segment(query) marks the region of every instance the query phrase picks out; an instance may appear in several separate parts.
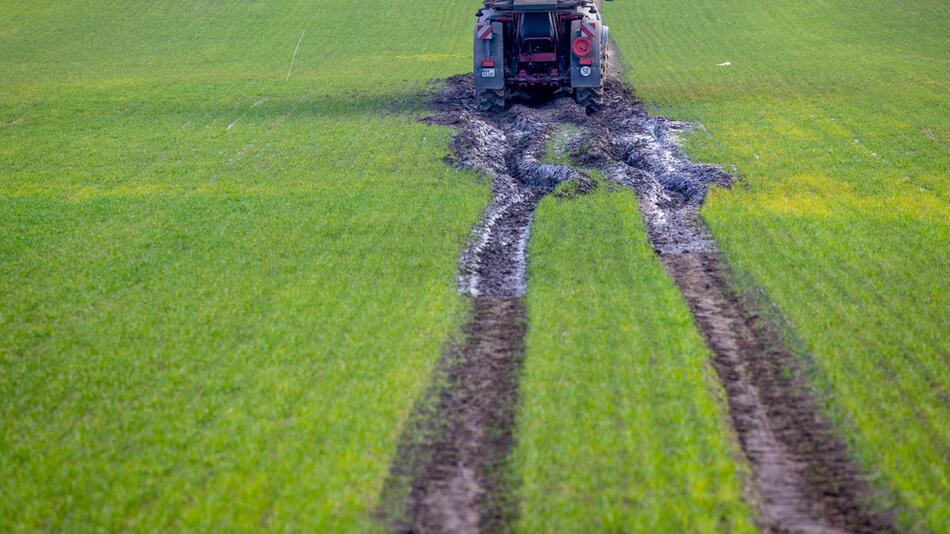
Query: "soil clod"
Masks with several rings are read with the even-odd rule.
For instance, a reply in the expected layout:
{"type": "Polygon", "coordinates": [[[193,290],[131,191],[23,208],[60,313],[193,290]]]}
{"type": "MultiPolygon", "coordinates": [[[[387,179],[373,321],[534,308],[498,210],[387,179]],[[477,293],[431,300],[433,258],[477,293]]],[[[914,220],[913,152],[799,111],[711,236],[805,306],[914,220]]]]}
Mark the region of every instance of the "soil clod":
{"type": "Polygon", "coordinates": [[[459,167],[480,171],[492,180],[492,200],[473,232],[469,247],[462,253],[458,276],[458,288],[461,293],[475,297],[521,297],[526,291],[526,250],[534,211],[539,201],[563,182],[585,179],[567,166],[539,162],[554,126],[571,114],[583,116],[583,112],[566,98],[535,107],[516,104],[505,114],[476,113],[474,101],[464,96],[472,93],[470,77],[454,77],[449,80],[443,93],[436,99],[437,115],[433,121],[462,126],[453,143],[459,167]]]}

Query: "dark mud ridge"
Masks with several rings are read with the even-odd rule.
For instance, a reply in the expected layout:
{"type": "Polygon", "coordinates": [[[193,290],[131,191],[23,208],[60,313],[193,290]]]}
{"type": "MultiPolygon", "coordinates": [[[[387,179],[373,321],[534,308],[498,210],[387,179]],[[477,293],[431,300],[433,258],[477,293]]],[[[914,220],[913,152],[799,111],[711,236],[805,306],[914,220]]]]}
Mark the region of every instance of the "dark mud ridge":
{"type": "Polygon", "coordinates": [[[654,250],[681,291],[713,354],[713,365],[724,388],[733,427],[752,474],[748,493],[764,530],[775,532],[879,532],[892,530],[888,518],[872,511],[868,503],[870,488],[848,456],[845,445],[826,420],[806,384],[799,360],[784,346],[776,328],[729,285],[730,275],[716,244],[698,216],[709,185],[731,186],[732,177],[717,167],[691,163],[678,148],[677,134],[689,126],[648,114],[617,80],[608,82],[605,110],[589,117],[567,97],[538,105],[516,105],[500,115],[477,114],[469,75],[450,78],[434,100],[431,121],[457,127],[454,159],[459,167],[478,170],[492,181],[492,199],[459,262],[458,290],[471,298],[471,314],[462,339],[445,350],[429,392],[419,401],[407,425],[381,501],[380,518],[388,530],[396,532],[491,532],[509,530],[517,510],[506,463],[511,452],[525,329],[526,251],[534,209],[560,183],[574,179],[586,187],[591,184],[569,167],[539,163],[549,137],[562,126],[571,125],[567,149],[577,167],[598,168],[610,182],[635,190],[654,250]]]}

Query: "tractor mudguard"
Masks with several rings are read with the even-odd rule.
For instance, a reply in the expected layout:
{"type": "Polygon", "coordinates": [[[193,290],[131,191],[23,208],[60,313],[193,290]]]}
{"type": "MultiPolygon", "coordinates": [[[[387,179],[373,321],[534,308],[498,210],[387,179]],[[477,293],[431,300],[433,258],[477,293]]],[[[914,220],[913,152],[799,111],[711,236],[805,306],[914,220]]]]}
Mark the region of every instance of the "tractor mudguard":
{"type": "Polygon", "coordinates": [[[602,41],[607,32],[602,32],[602,26],[599,21],[587,19],[576,20],[571,23],[571,84],[572,88],[601,87],[603,83],[602,74],[602,41]],[[574,51],[574,42],[581,37],[588,39],[591,45],[590,52],[583,57],[591,59],[590,65],[581,65],[579,56],[574,51]],[[591,73],[587,76],[583,75],[581,70],[588,66],[591,73]]]}
{"type": "Polygon", "coordinates": [[[475,90],[487,89],[504,90],[505,86],[505,72],[504,33],[503,24],[499,22],[479,22],[475,24],[474,45],[474,62],[473,69],[475,90]],[[495,64],[491,67],[482,67],[484,60],[492,60],[495,64]],[[486,39],[487,32],[489,24],[491,28],[490,37],[486,39]]]}

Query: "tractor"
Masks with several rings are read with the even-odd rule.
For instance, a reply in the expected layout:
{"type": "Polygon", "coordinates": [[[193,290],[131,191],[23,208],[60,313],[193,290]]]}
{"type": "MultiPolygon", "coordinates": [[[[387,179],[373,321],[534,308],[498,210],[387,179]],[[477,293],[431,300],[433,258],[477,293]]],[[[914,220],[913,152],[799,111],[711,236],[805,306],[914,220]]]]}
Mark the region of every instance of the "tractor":
{"type": "Polygon", "coordinates": [[[576,102],[590,113],[598,111],[603,105],[603,91],[607,65],[608,28],[602,24],[601,15],[593,0],[486,0],[476,15],[474,42],[474,85],[478,110],[486,112],[503,112],[514,96],[552,95],[559,92],[572,92],[576,102]]]}

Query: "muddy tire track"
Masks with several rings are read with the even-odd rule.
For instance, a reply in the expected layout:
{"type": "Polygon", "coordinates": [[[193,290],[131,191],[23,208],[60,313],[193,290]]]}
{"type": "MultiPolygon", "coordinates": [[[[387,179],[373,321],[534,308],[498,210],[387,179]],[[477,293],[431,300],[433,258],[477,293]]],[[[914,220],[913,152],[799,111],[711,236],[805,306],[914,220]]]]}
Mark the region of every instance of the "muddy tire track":
{"type": "Polygon", "coordinates": [[[591,151],[581,146],[576,158],[603,169],[606,177],[635,191],[653,248],[684,296],[698,327],[712,351],[714,367],[725,390],[733,428],[752,471],[752,488],[763,529],[774,532],[884,532],[893,530],[890,518],[872,508],[870,485],[849,457],[844,441],[831,426],[810,391],[799,359],[784,345],[776,327],[758,311],[752,301],[737,293],[729,281],[733,278],[713,238],[698,214],[710,185],[731,187],[732,177],[717,167],[691,163],[679,149],[676,136],[689,126],[659,117],[650,117],[623,87],[613,81],[605,111],[585,124],[586,137],[602,139],[591,151]]]}
{"type": "Polygon", "coordinates": [[[845,446],[822,415],[816,401],[810,394],[795,356],[786,349],[765,320],[749,310],[747,302],[730,289],[727,269],[718,253],[685,253],[662,257],[669,274],[681,289],[697,324],[713,351],[713,363],[727,394],[730,415],[742,449],[751,466],[763,524],[772,532],[879,532],[888,530],[887,522],[869,511],[863,497],[870,493],[865,480],[850,460],[845,446]]]}
{"type": "Polygon", "coordinates": [[[523,342],[526,326],[524,304],[520,298],[478,298],[472,300],[471,316],[464,329],[464,339],[446,351],[440,363],[433,385],[418,405],[406,429],[383,496],[383,521],[390,532],[495,532],[504,530],[513,517],[513,501],[506,479],[506,460],[513,444],[514,409],[518,399],[518,376],[524,353],[523,342]]]}
{"type": "Polygon", "coordinates": [[[434,101],[435,114],[428,121],[458,127],[454,142],[454,163],[462,168],[477,170],[491,181],[492,198],[460,259],[457,277],[458,292],[469,297],[470,315],[461,340],[445,349],[428,392],[419,400],[406,426],[377,511],[385,528],[392,532],[495,532],[509,530],[516,509],[507,475],[507,461],[513,445],[514,412],[518,402],[518,379],[524,354],[526,316],[523,298],[526,288],[526,252],[534,211],[541,199],[562,182],[583,179],[568,167],[540,163],[550,129],[567,115],[582,113],[571,102],[559,101],[535,107],[516,105],[508,112],[496,115],[477,113],[470,75],[451,78],[434,101]]]}

